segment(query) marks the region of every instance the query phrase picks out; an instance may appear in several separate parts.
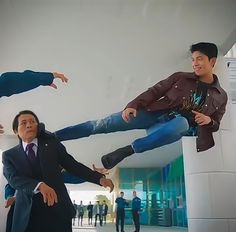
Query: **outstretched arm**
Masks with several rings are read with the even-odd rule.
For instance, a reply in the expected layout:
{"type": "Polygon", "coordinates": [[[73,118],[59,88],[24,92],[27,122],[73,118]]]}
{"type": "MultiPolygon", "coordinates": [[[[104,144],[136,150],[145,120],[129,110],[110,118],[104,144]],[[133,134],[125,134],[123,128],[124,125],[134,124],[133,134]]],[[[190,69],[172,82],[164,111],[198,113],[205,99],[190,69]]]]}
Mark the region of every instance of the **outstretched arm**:
{"type": "MultiPolygon", "coordinates": [[[[63,168],[62,172],[64,183],[74,184],[78,184],[83,183],[86,181],[77,176],[73,175],[64,169],[63,168]]],[[[93,171],[95,171],[105,175],[109,174],[108,171],[108,169],[102,168],[97,168],[93,163],[93,171]]]]}
{"type": "Polygon", "coordinates": [[[104,187],[109,187],[111,192],[112,191],[113,191],[114,186],[112,181],[111,180],[106,178],[105,175],[102,174],[96,171],[94,171],[81,163],[76,161],[72,156],[68,154],[65,148],[62,144],[58,145],[60,146],[59,157],[58,156],[60,164],[60,165],[64,168],[69,172],[74,175],[79,177],[85,181],[86,181],[100,185],[104,187]]]}
{"type": "Polygon", "coordinates": [[[59,78],[61,81],[66,83],[68,80],[68,78],[64,76],[65,75],[60,73],[54,72],[55,73],[47,72],[36,72],[29,70],[27,70],[23,72],[9,72],[3,73],[0,77],[0,97],[6,96],[10,96],[14,94],[18,94],[24,92],[25,92],[38,87],[42,85],[45,86],[50,86],[54,88],[58,88],[57,87],[53,82],[55,78],[59,78]]]}

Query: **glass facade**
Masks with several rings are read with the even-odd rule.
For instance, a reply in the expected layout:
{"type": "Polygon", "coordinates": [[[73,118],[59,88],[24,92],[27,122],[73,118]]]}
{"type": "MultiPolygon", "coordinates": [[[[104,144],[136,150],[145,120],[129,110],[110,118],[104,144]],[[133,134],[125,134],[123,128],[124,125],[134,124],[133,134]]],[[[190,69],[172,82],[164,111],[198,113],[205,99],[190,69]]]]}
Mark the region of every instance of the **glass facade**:
{"type": "MultiPolygon", "coordinates": [[[[132,199],[132,191],[136,190],[138,195],[142,201],[142,212],[140,216],[141,224],[148,225],[176,226],[187,227],[186,206],[185,184],[184,179],[183,157],[181,156],[163,168],[121,168],[119,172],[119,180],[120,190],[124,192],[126,199],[132,199]]],[[[132,224],[131,208],[126,208],[126,224],[132,224]]]]}

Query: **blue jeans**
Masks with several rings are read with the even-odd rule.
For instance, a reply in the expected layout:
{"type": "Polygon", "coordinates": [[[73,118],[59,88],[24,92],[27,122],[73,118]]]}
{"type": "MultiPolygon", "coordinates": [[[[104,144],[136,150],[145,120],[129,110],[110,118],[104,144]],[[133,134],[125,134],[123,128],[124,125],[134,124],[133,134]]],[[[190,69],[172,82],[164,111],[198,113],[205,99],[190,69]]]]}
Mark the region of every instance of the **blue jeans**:
{"type": "Polygon", "coordinates": [[[110,133],[120,131],[124,131],[136,129],[147,129],[148,133],[147,136],[134,140],[131,145],[136,153],[139,153],[169,144],[179,140],[182,136],[186,134],[189,128],[189,126],[186,118],[185,118],[180,115],[170,116],[167,112],[159,111],[155,112],[151,112],[142,110],[138,112],[136,117],[131,117],[128,123],[125,122],[122,117],[122,112],[115,113],[103,119],[90,121],[72,126],[56,131],[55,134],[61,142],[63,141],[85,137],[92,135],[106,133],[110,133]]]}

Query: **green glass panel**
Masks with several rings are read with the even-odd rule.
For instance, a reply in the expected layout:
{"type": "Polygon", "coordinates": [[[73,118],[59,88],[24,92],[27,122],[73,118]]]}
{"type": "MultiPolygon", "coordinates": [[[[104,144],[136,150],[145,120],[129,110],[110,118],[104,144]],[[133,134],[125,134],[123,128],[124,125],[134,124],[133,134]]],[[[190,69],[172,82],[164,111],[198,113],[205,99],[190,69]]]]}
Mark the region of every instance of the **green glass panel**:
{"type": "Polygon", "coordinates": [[[134,180],[137,181],[142,180],[140,181],[145,181],[147,179],[147,175],[146,174],[147,170],[145,169],[134,169],[134,180]]]}
{"type": "Polygon", "coordinates": [[[120,180],[121,184],[123,182],[131,182],[129,183],[133,182],[133,169],[129,169],[124,168],[120,169],[120,180]]]}

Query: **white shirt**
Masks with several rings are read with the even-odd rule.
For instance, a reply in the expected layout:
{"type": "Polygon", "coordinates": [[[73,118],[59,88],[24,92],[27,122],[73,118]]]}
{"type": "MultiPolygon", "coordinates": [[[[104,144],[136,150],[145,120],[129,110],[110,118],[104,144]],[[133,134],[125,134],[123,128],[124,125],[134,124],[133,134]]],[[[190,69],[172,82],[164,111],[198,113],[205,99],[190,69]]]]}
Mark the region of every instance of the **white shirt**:
{"type": "Polygon", "coordinates": [[[37,138],[33,139],[30,143],[25,143],[27,142],[22,141],[22,145],[25,152],[26,152],[26,148],[28,144],[34,143],[34,145],[32,149],[34,150],[36,157],[37,155],[38,143],[38,139],[37,138]]]}

